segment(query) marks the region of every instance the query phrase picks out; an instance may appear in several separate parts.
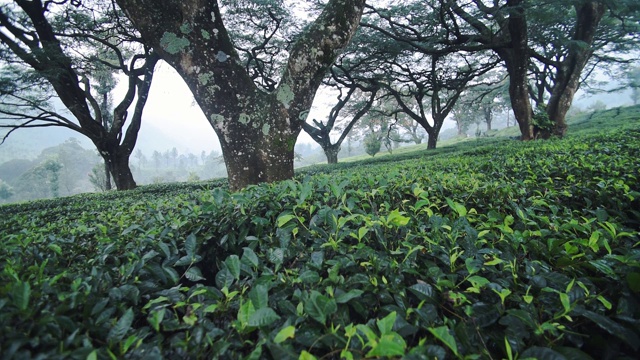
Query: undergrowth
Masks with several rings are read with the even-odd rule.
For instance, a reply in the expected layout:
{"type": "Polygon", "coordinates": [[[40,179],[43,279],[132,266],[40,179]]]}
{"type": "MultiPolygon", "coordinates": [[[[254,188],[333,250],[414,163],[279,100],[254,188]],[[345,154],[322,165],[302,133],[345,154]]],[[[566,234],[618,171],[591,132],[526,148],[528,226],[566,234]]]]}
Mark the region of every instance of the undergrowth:
{"type": "Polygon", "coordinates": [[[482,359],[635,359],[640,346],[640,189],[639,185],[640,132],[635,121],[615,130],[591,132],[558,140],[530,142],[488,139],[434,153],[424,152],[388,160],[306,169],[293,180],[256,186],[231,194],[221,181],[144,187],[131,192],[88,195],[0,207],[0,266],[0,352],[5,359],[51,358],[94,359],[144,358],[301,359],[439,358],[482,359]]]}

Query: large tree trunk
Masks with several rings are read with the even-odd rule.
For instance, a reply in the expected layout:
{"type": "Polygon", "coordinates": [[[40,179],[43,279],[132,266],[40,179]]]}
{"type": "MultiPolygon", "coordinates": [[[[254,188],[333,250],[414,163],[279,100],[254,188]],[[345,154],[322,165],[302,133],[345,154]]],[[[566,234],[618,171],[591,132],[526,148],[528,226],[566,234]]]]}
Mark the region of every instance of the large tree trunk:
{"type": "Polygon", "coordinates": [[[507,5],[510,9],[510,14],[505,29],[508,33],[510,40],[510,46],[505,48],[499,48],[495,50],[498,55],[504,61],[509,77],[509,92],[512,108],[520,129],[522,140],[530,140],[534,139],[533,123],[532,119],[533,113],[529,97],[528,80],[528,66],[530,58],[528,47],[527,21],[524,8],[522,6],[523,0],[508,0],[507,5]]]}
{"type": "Polygon", "coordinates": [[[433,134],[429,132],[428,131],[427,149],[434,149],[436,148],[438,135],[437,134],[433,134]]]}
{"type": "Polygon", "coordinates": [[[338,162],[338,155],[340,151],[340,146],[328,146],[330,147],[323,148],[323,150],[327,158],[327,163],[330,164],[337,164],[338,162]]]}
{"type": "Polygon", "coordinates": [[[287,110],[274,94],[266,95],[261,92],[256,92],[253,99],[238,113],[230,115],[230,121],[225,121],[214,116],[213,126],[220,139],[221,146],[227,169],[229,182],[232,189],[238,189],[261,182],[270,182],[288,179],[293,177],[294,148],[297,137],[301,129],[300,122],[294,121],[281,121],[287,110]]]}
{"type": "Polygon", "coordinates": [[[487,105],[483,107],[483,114],[484,112],[485,121],[487,125],[487,131],[493,130],[492,129],[493,111],[491,107],[487,105]]]}
{"type": "Polygon", "coordinates": [[[581,73],[589,60],[593,52],[592,46],[598,25],[605,13],[605,5],[600,2],[591,1],[583,3],[581,6],[576,6],[576,16],[577,18],[575,32],[573,36],[574,43],[569,48],[569,53],[559,65],[557,71],[556,78],[547,107],[547,113],[549,117],[554,123],[553,133],[541,133],[542,137],[546,138],[552,135],[562,137],[566,134],[567,126],[565,118],[580,84],[581,73]]]}
{"type": "Polygon", "coordinates": [[[304,31],[290,50],[288,62],[277,89],[269,94],[257,88],[243,64],[223,23],[223,16],[216,0],[116,0],[147,41],[183,78],[219,137],[229,177],[230,188],[236,190],[251,184],[287,179],[293,176],[294,145],[322,79],[340,51],[347,45],[358,26],[365,0],[330,0],[318,18],[304,31]]]}
{"type": "Polygon", "coordinates": [[[129,159],[130,155],[126,152],[121,151],[121,149],[115,148],[108,151],[100,151],[100,153],[118,190],[130,190],[136,188],[137,185],[132,174],[129,163],[129,159]]]}

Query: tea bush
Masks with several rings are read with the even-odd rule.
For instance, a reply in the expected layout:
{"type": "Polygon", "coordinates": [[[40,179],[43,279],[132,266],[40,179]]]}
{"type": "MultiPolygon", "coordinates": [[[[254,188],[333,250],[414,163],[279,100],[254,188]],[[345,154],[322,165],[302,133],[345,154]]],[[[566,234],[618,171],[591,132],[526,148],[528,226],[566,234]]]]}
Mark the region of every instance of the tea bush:
{"type": "Polygon", "coordinates": [[[56,358],[88,359],[151,358],[291,359],[454,358],[634,359],[640,347],[640,190],[639,183],[640,133],[636,122],[617,129],[572,136],[566,139],[526,143],[502,139],[488,139],[439,152],[327,167],[311,167],[291,181],[254,186],[232,194],[220,181],[147,187],[130,192],[88,195],[0,207],[0,234],[2,242],[0,284],[0,352],[5,359],[56,358]]]}

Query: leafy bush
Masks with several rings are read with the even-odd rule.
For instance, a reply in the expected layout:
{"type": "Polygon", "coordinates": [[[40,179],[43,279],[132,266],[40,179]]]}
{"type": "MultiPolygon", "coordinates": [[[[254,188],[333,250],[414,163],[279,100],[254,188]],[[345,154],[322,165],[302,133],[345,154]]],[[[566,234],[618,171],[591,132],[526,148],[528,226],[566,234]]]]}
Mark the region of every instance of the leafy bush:
{"type": "Polygon", "coordinates": [[[364,142],[365,150],[367,154],[373,157],[379,152],[381,148],[382,142],[377,133],[370,133],[365,137],[364,142]]]}
{"type": "Polygon", "coordinates": [[[189,184],[154,185],[123,193],[112,192],[0,207],[1,264],[0,283],[0,351],[5,358],[221,358],[225,359],[414,358],[633,358],[639,349],[640,323],[640,193],[637,160],[640,156],[640,131],[636,129],[605,132],[535,143],[488,139],[450,149],[358,163],[308,169],[294,180],[251,187],[231,194],[220,181],[189,184]]]}

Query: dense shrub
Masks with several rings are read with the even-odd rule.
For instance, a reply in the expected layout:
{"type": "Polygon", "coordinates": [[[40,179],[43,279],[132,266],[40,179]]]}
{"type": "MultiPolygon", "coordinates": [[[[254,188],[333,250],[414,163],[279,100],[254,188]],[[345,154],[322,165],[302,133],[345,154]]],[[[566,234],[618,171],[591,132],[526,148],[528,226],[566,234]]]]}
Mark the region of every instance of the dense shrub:
{"type": "Polygon", "coordinates": [[[533,143],[497,139],[410,157],[308,169],[292,181],[250,187],[232,194],[220,182],[146,187],[132,192],[89,195],[1,207],[0,352],[6,358],[199,358],[250,359],[377,358],[634,358],[640,345],[640,213],[638,159],[640,155],[640,133],[637,127],[533,143]]]}

